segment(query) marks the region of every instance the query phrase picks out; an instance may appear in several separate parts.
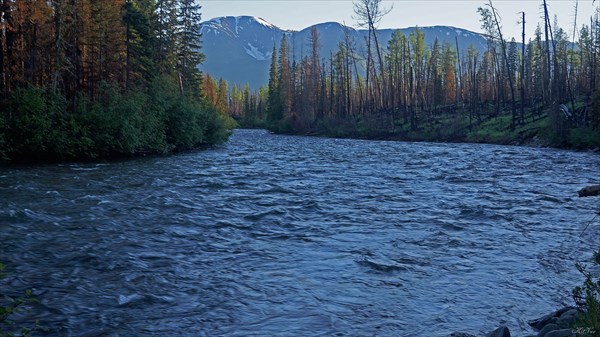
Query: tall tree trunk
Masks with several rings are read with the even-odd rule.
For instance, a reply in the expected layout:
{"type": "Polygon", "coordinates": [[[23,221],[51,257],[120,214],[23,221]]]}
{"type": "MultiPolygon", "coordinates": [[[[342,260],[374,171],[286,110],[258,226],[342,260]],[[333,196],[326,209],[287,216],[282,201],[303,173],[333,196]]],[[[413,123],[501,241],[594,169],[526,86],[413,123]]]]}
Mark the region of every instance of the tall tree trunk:
{"type": "Polygon", "coordinates": [[[380,75],[379,77],[382,82],[381,86],[379,88],[380,103],[380,107],[387,108],[387,98],[385,92],[386,85],[385,74],[384,75],[385,70],[381,53],[381,49],[380,49],[377,35],[377,31],[375,27],[373,22],[371,22],[372,31],[375,43],[375,46],[377,53],[379,63],[380,75]]]}
{"type": "Polygon", "coordinates": [[[549,24],[549,20],[546,0],[543,0],[544,18],[545,37],[546,51],[547,65],[546,63],[547,79],[545,82],[546,90],[546,97],[553,97],[553,93],[547,89],[547,85],[552,82],[553,77],[551,69],[551,58],[550,47],[549,24]]]}
{"type": "Polygon", "coordinates": [[[6,68],[5,64],[6,50],[7,46],[6,45],[6,31],[5,12],[8,7],[6,0],[3,0],[0,6],[0,93],[3,93],[6,88],[6,68]]]}
{"type": "Polygon", "coordinates": [[[494,19],[498,32],[501,43],[502,50],[507,72],[511,94],[512,119],[511,127],[514,129],[516,122],[516,110],[515,93],[511,71],[510,66],[507,55],[506,44],[502,34],[501,29],[495,8],[493,7],[492,0],[489,0],[489,4],[493,14],[494,19]]]}
{"type": "Polygon", "coordinates": [[[520,119],[521,123],[524,123],[524,117],[525,93],[525,41],[526,33],[525,35],[526,16],[525,12],[522,12],[522,46],[521,65],[520,88],[521,94],[520,115],[520,119]]]}
{"type": "Polygon", "coordinates": [[[457,93],[456,94],[455,100],[458,107],[459,102],[462,103],[462,104],[464,108],[464,98],[463,83],[461,61],[459,45],[458,40],[458,36],[455,36],[456,49],[457,55],[457,62],[458,64],[457,69],[457,73],[456,77],[458,82],[456,86],[457,93]]]}

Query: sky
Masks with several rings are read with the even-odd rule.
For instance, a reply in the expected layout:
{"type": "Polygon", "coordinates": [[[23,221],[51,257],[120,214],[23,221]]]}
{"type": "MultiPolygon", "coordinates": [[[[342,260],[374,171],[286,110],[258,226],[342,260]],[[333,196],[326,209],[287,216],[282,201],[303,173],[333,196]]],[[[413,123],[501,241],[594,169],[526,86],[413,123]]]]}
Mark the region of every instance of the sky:
{"type": "MultiPolygon", "coordinates": [[[[198,0],[202,7],[203,20],[208,20],[216,17],[249,15],[259,17],[283,29],[300,30],[315,24],[334,21],[355,27],[356,23],[354,17],[352,0],[235,0],[198,0]]],[[[437,25],[452,26],[476,32],[481,32],[477,8],[487,4],[488,0],[401,0],[389,1],[383,0],[383,7],[393,9],[381,21],[379,28],[402,28],[416,26],[432,26],[437,25]]],[[[507,39],[514,37],[519,41],[521,40],[520,12],[526,12],[526,39],[532,38],[537,24],[544,22],[540,18],[543,12],[540,8],[542,0],[492,0],[502,20],[503,33],[507,39]]],[[[571,37],[573,31],[575,0],[547,0],[551,18],[557,15],[559,24],[571,37]]],[[[589,21],[600,1],[593,5],[592,0],[578,0],[578,27],[589,21]]]]}

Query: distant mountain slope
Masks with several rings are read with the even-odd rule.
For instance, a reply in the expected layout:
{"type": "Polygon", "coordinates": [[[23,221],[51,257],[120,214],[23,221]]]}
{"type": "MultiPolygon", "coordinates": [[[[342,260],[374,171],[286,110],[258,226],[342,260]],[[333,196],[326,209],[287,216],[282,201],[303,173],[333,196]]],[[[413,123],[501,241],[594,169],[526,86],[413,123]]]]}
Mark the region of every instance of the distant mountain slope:
{"type": "MultiPolygon", "coordinates": [[[[309,46],[310,27],[300,31],[287,31],[273,25],[262,19],[248,16],[217,18],[204,22],[201,28],[203,51],[206,56],[206,60],[202,66],[202,70],[217,78],[222,77],[232,84],[243,85],[248,82],[253,89],[268,84],[268,72],[274,43],[278,45],[284,33],[288,34],[288,39],[297,60],[308,54],[309,46]]],[[[482,52],[485,48],[487,42],[481,34],[457,28],[445,26],[435,26],[433,27],[419,27],[425,34],[425,41],[427,45],[432,45],[436,38],[442,43],[447,42],[455,46],[457,37],[461,53],[471,45],[482,52]]],[[[333,22],[315,25],[320,34],[321,56],[328,59],[330,54],[337,51],[339,42],[343,40],[346,28],[358,46],[362,44],[368,31],[355,29],[333,22]]],[[[394,31],[393,29],[379,30],[380,42],[381,46],[385,48],[394,31]]],[[[407,36],[416,28],[412,27],[400,29],[407,36]]]]}

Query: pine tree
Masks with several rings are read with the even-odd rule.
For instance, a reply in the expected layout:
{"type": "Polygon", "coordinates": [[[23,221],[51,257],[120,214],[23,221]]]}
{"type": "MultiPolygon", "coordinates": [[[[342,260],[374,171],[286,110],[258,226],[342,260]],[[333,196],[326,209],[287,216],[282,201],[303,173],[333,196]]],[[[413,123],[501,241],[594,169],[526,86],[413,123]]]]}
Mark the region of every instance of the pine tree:
{"type": "Polygon", "coordinates": [[[155,41],[152,18],[156,4],[154,0],[127,0],[123,10],[123,21],[126,26],[126,88],[138,86],[142,86],[148,83],[154,75],[155,64],[153,59],[154,55],[155,41]]]}
{"type": "Polygon", "coordinates": [[[156,0],[156,4],[154,14],[154,25],[156,39],[155,56],[155,62],[160,74],[172,74],[176,68],[177,64],[177,11],[176,0],[156,0]]]}
{"type": "Polygon", "coordinates": [[[456,68],[457,58],[456,53],[453,47],[448,43],[444,43],[443,50],[442,64],[443,80],[443,90],[446,94],[444,98],[444,104],[449,104],[454,102],[456,98],[455,96],[456,94],[457,81],[455,76],[456,72],[456,68]]]}
{"type": "Polygon", "coordinates": [[[214,106],[218,105],[217,104],[217,85],[216,81],[212,78],[210,74],[207,74],[203,76],[202,85],[202,97],[203,97],[214,106]]]}
{"type": "Polygon", "coordinates": [[[186,91],[196,97],[200,97],[199,88],[200,90],[201,73],[198,67],[204,61],[205,57],[200,51],[201,47],[200,45],[201,35],[200,31],[201,27],[201,6],[197,5],[195,0],[179,0],[178,9],[177,36],[176,48],[177,46],[177,71],[181,79],[182,91],[186,91]]]}
{"type": "Polygon", "coordinates": [[[277,68],[277,61],[278,57],[276,44],[274,44],[272,54],[269,76],[267,105],[266,109],[268,122],[272,124],[279,122],[283,118],[280,95],[279,94],[279,76],[277,68]]]}
{"type": "Polygon", "coordinates": [[[323,111],[319,110],[320,102],[323,99],[320,94],[322,89],[320,88],[321,82],[321,69],[320,50],[321,46],[320,41],[320,36],[316,26],[312,26],[309,38],[309,43],[311,54],[309,70],[309,82],[308,91],[316,94],[312,95],[309,95],[310,107],[310,112],[308,115],[309,122],[312,123],[315,118],[322,118],[323,111]]]}
{"type": "Polygon", "coordinates": [[[227,115],[228,111],[228,83],[222,78],[220,78],[218,83],[217,94],[217,100],[215,106],[219,112],[223,115],[227,115]]]}
{"type": "Polygon", "coordinates": [[[281,105],[281,111],[283,115],[282,117],[285,118],[291,117],[292,101],[292,95],[291,70],[289,58],[289,47],[286,34],[284,33],[280,43],[278,69],[278,89],[281,105]]]}

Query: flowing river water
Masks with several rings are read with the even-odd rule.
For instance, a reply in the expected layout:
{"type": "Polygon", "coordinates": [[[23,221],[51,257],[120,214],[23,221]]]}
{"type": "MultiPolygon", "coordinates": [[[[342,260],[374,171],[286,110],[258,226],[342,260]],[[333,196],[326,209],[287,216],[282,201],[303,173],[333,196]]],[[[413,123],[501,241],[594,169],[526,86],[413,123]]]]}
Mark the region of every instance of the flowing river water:
{"type": "Polygon", "coordinates": [[[228,144],[212,149],[173,156],[104,163],[68,164],[0,168],[0,260],[7,264],[8,277],[0,281],[1,293],[16,295],[31,287],[37,300],[15,318],[29,322],[38,320],[48,336],[443,336],[456,330],[479,334],[505,323],[517,336],[528,333],[526,321],[570,303],[570,289],[583,281],[573,264],[589,258],[599,239],[600,224],[595,223],[582,232],[598,210],[598,200],[576,198],[577,190],[600,179],[600,158],[597,154],[533,148],[466,144],[411,143],[330,139],[273,135],[261,130],[236,130],[228,144]]]}

